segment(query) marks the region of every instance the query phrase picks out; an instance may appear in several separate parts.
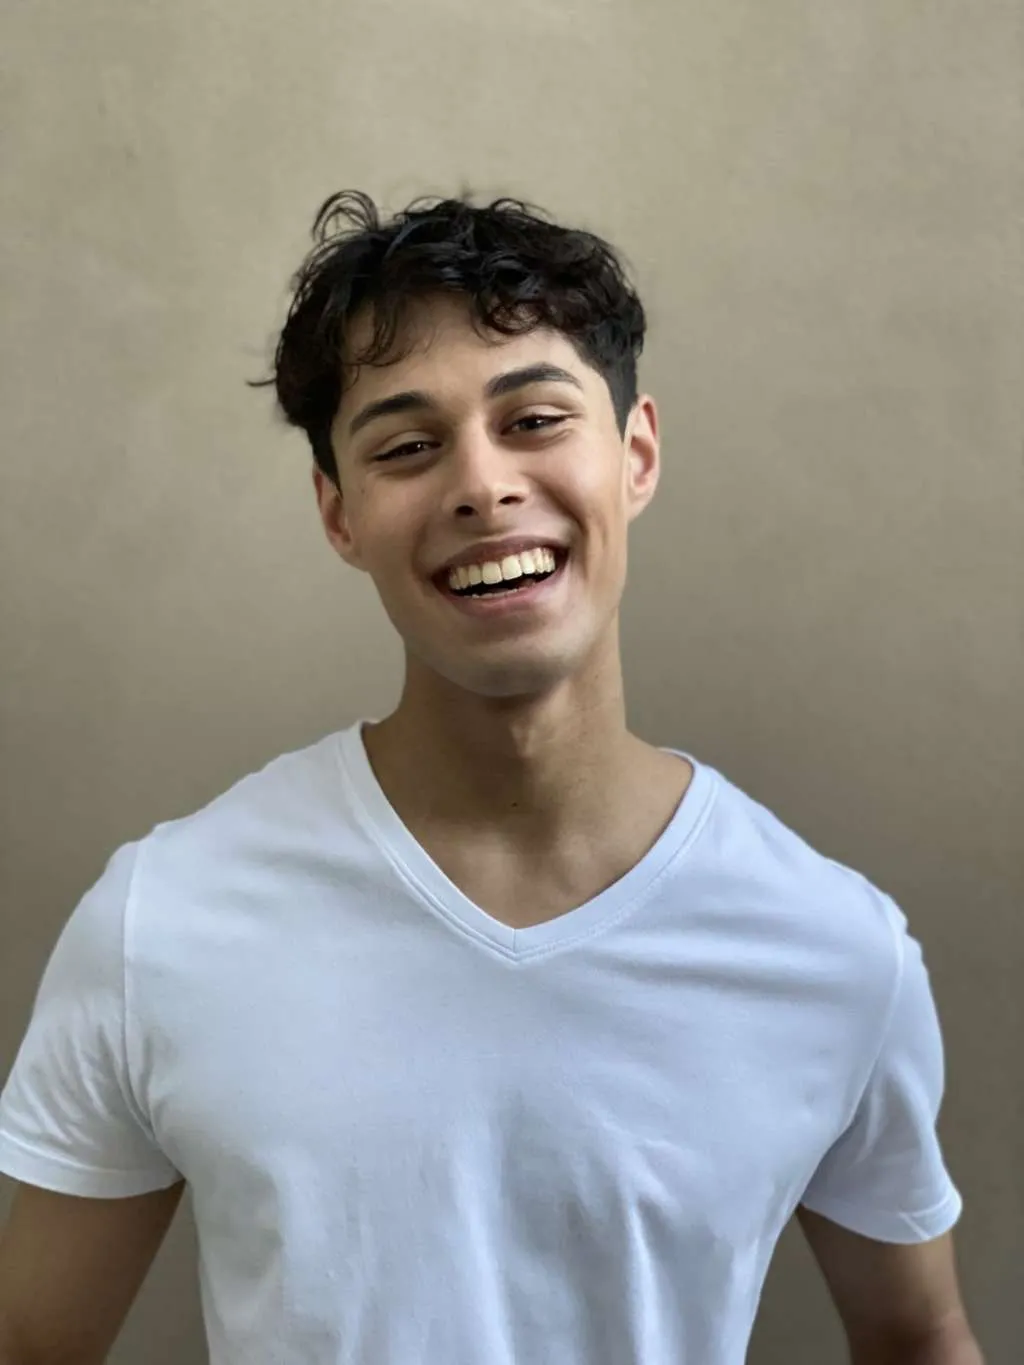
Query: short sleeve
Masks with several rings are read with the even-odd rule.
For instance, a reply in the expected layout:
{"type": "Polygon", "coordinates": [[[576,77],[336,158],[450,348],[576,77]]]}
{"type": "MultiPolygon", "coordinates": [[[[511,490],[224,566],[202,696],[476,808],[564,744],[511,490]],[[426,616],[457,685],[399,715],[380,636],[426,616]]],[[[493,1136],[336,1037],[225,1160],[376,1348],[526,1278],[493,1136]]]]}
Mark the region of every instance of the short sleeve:
{"type": "Polygon", "coordinates": [[[28,1026],[0,1099],[0,1171],[20,1182],[62,1193],[95,1198],[128,1197],[171,1186],[182,1178],[158,1148],[133,1095],[126,1050],[124,971],[124,919],[138,845],[126,845],[113,855],[100,879],[79,903],[64,926],[43,973],[28,1026]]]}
{"type": "Polygon", "coordinates": [[[906,921],[894,907],[901,960],[900,975],[882,1047],[850,1126],[823,1158],[801,1201],[808,1209],[873,1240],[909,1244],[930,1240],[948,1231],[959,1218],[963,1202],[946,1169],[936,1129],[944,1086],[944,1056],[939,1021],[920,945],[906,932],[906,921]]]}

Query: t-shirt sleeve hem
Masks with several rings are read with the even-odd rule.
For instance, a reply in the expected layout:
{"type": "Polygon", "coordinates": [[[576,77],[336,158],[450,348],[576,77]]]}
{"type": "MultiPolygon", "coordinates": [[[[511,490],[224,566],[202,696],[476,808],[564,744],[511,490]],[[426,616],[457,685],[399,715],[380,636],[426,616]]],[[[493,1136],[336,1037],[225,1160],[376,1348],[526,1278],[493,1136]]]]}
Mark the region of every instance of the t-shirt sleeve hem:
{"type": "Polygon", "coordinates": [[[182,1181],[182,1176],[171,1166],[135,1171],[104,1170],[72,1164],[62,1158],[30,1148],[9,1134],[0,1132],[0,1172],[18,1182],[54,1192],[89,1198],[127,1198],[168,1188],[182,1181]]]}
{"type": "Polygon", "coordinates": [[[882,1211],[829,1199],[804,1199],[803,1206],[839,1225],[873,1240],[896,1244],[911,1245],[933,1240],[948,1232],[959,1220],[963,1207],[962,1196],[951,1186],[939,1202],[923,1212],[882,1211]]]}

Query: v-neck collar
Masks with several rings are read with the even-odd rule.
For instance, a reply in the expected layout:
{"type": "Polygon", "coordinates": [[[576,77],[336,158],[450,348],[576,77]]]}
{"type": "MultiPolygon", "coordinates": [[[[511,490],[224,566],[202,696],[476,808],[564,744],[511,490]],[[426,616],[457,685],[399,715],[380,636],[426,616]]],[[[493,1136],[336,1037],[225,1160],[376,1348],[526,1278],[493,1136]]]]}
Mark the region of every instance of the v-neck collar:
{"type": "Polygon", "coordinates": [[[667,826],[647,853],[623,876],[585,903],[548,921],[518,929],[494,918],[462,892],[413,836],[385,795],[370,764],[363,737],[363,727],[371,722],[362,720],[336,735],[338,758],[356,809],[381,849],[428,907],[452,927],[508,958],[520,959],[563,949],[591,936],[641,906],[657,888],[669,866],[689,848],[707,817],[716,790],[716,773],[681,750],[665,750],[691,763],[692,779],[667,826]]]}

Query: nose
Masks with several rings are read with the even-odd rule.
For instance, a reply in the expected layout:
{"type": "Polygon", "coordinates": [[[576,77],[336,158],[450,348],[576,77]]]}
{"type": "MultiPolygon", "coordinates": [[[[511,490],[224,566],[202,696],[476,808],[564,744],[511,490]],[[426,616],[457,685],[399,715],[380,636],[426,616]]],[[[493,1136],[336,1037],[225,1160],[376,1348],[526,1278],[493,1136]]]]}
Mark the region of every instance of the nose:
{"type": "Polygon", "coordinates": [[[443,497],[443,509],[446,515],[463,519],[473,517],[486,521],[501,507],[515,506],[526,500],[527,492],[525,477],[514,454],[500,448],[485,430],[466,431],[454,442],[445,465],[447,482],[443,497]]]}

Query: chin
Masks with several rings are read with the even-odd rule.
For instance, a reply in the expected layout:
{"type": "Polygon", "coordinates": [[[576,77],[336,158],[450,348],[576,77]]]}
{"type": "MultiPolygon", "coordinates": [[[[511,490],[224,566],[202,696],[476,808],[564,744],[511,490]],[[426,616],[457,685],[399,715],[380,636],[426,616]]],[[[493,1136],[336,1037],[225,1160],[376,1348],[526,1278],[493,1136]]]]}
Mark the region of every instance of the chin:
{"type": "Polygon", "coordinates": [[[480,699],[507,700],[538,700],[580,680],[600,664],[606,632],[587,629],[591,622],[578,620],[568,629],[537,633],[532,640],[525,633],[518,639],[491,640],[474,645],[414,637],[410,634],[405,635],[406,685],[428,696],[439,685],[480,699]]]}

